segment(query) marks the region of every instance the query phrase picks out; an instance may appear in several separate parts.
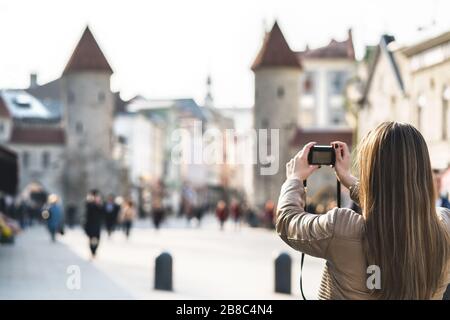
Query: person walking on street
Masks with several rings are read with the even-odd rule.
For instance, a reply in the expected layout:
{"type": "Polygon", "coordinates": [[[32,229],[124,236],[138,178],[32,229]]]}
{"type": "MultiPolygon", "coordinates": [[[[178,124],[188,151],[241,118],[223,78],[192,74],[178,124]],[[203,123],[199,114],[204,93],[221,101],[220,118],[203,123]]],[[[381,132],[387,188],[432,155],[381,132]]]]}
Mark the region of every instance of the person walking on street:
{"type": "Polygon", "coordinates": [[[86,201],[86,214],[85,231],[89,239],[89,246],[91,254],[91,258],[94,259],[96,256],[97,250],[100,242],[101,228],[102,223],[104,218],[104,207],[101,195],[99,193],[97,190],[92,190],[88,195],[86,201]]]}
{"type": "Polygon", "coordinates": [[[132,226],[133,220],[135,219],[136,215],[136,211],[132,200],[131,199],[127,199],[124,203],[120,213],[120,217],[119,219],[123,226],[125,234],[127,239],[129,238],[132,226]]]}
{"type": "Polygon", "coordinates": [[[164,185],[162,181],[163,180],[159,180],[154,187],[152,191],[151,205],[152,207],[152,219],[155,229],[158,230],[164,218],[165,213],[164,202],[163,204],[165,192],[164,185]]]}
{"type": "Polygon", "coordinates": [[[105,214],[105,224],[108,235],[109,236],[111,236],[112,232],[115,230],[118,219],[119,212],[120,210],[120,206],[116,203],[114,194],[110,194],[107,198],[104,208],[105,214]]]}
{"type": "Polygon", "coordinates": [[[226,204],[225,201],[221,200],[219,201],[218,201],[216,209],[216,215],[219,221],[220,225],[220,229],[222,230],[224,229],[224,225],[228,217],[228,209],[226,204]]]}
{"type": "Polygon", "coordinates": [[[42,214],[42,218],[47,222],[47,226],[51,237],[51,241],[54,242],[56,241],[56,233],[62,229],[63,214],[61,206],[59,203],[59,197],[55,194],[49,195],[47,204],[44,208],[42,214]]]}
{"type": "MultiPolygon", "coordinates": [[[[446,196],[441,193],[442,191],[442,176],[441,172],[437,169],[433,169],[433,176],[434,184],[436,192],[436,206],[439,207],[443,207],[449,209],[450,209],[450,202],[447,196],[446,196]]],[[[450,300],[450,283],[447,287],[446,291],[445,291],[443,299],[446,300],[450,300]]]]}
{"type": "Polygon", "coordinates": [[[242,209],[240,204],[238,200],[233,200],[232,204],[231,205],[231,214],[235,224],[235,228],[237,231],[240,227],[242,215],[242,209]]]}
{"type": "Polygon", "coordinates": [[[450,209],[450,201],[448,197],[448,194],[445,194],[442,189],[442,174],[439,169],[434,169],[433,172],[433,177],[436,193],[436,206],[450,209]]]}
{"type": "Polygon", "coordinates": [[[265,204],[264,211],[264,220],[267,228],[272,229],[274,229],[275,228],[274,217],[275,206],[273,201],[272,200],[268,200],[265,204]]]}

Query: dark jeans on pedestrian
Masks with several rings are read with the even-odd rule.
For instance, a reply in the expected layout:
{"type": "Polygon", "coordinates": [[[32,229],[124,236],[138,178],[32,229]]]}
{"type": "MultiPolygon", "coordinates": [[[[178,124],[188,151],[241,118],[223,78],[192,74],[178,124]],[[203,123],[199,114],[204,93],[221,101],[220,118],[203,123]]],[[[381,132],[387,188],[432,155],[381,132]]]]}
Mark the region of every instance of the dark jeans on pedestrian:
{"type": "Polygon", "coordinates": [[[125,221],[123,224],[124,229],[126,237],[128,238],[129,237],[132,225],[132,221],[125,221]]]}

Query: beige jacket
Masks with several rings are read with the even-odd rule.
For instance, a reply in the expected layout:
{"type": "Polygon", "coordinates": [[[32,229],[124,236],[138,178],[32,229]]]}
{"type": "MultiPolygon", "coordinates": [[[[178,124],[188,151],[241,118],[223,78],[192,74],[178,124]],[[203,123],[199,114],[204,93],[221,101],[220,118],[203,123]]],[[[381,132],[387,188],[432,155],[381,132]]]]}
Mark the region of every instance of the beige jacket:
{"type": "MultiPolygon", "coordinates": [[[[369,274],[365,272],[367,267],[363,250],[362,241],[365,223],[362,216],[350,209],[344,208],[336,208],[322,215],[311,214],[304,211],[305,199],[305,191],[301,181],[297,179],[288,179],[283,185],[278,203],[276,229],[283,241],[296,250],[303,252],[309,255],[325,259],[326,265],[322,278],[319,294],[319,299],[371,299],[366,283],[369,274]]],[[[442,299],[443,295],[450,280],[450,262],[447,266],[446,277],[432,299],[442,299]]],[[[439,208],[440,216],[450,233],[450,210],[439,208]]],[[[358,194],[353,194],[351,198],[356,199],[358,194]]]]}

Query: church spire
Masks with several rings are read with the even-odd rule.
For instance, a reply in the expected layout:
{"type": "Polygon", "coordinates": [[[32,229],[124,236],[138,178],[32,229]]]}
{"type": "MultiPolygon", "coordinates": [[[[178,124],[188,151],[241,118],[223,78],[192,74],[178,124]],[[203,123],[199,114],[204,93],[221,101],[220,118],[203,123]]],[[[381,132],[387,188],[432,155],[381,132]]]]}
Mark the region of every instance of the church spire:
{"type": "Polygon", "coordinates": [[[214,105],[214,100],[212,94],[212,79],[210,74],[208,74],[206,81],[206,93],[204,102],[204,106],[207,107],[213,107],[214,105]]]}

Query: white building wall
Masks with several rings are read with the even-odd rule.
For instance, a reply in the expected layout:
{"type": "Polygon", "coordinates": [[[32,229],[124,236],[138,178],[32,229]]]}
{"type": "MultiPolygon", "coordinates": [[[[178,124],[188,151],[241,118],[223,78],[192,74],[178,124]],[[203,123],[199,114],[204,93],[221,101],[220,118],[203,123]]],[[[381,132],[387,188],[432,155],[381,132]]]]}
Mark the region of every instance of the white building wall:
{"type": "MultiPolygon", "coordinates": [[[[367,102],[360,111],[358,125],[358,140],[361,140],[364,135],[383,121],[400,121],[410,123],[417,127],[423,135],[428,145],[432,166],[440,169],[447,168],[450,163],[450,141],[447,134],[447,140],[442,140],[443,120],[444,92],[446,87],[450,85],[448,74],[450,74],[450,61],[425,68],[412,72],[410,67],[411,59],[405,56],[398,50],[395,54],[396,60],[399,65],[406,90],[405,94],[401,93],[391,68],[384,54],[380,56],[373,78],[367,102]],[[419,122],[419,108],[422,108],[421,117],[419,122]]],[[[447,115],[447,127],[450,123],[450,115],[447,115]]],[[[446,131],[450,132],[450,127],[446,131]]]]}
{"type": "Polygon", "coordinates": [[[303,127],[325,128],[336,127],[341,127],[346,125],[344,116],[345,110],[345,89],[339,94],[331,94],[330,89],[330,72],[343,72],[346,76],[347,80],[351,78],[356,72],[356,65],[355,61],[344,59],[304,59],[303,63],[304,73],[303,72],[300,83],[303,87],[303,82],[307,73],[311,73],[314,77],[312,93],[308,94],[303,93],[303,88],[301,96],[299,96],[300,104],[300,110],[298,120],[298,124],[303,127]],[[332,122],[333,114],[339,115],[342,114],[341,121],[337,123],[332,122]]]}
{"type": "Polygon", "coordinates": [[[155,181],[162,177],[164,152],[163,147],[163,139],[161,127],[154,123],[143,115],[139,114],[123,114],[116,117],[114,121],[114,131],[116,135],[125,137],[127,142],[125,151],[126,165],[129,171],[130,182],[135,185],[139,185],[142,178],[148,181],[155,181]]]}
{"type": "Polygon", "coordinates": [[[63,175],[65,167],[65,158],[64,145],[45,145],[23,144],[8,144],[8,147],[17,153],[18,157],[19,171],[19,191],[24,190],[27,185],[33,182],[37,182],[43,186],[47,192],[57,194],[64,199],[63,186],[63,175]],[[44,153],[48,153],[49,157],[49,161],[47,166],[44,166],[43,157],[44,153]],[[24,158],[27,153],[28,163],[26,165],[24,158]]]}

